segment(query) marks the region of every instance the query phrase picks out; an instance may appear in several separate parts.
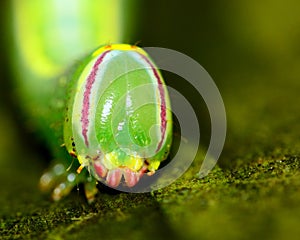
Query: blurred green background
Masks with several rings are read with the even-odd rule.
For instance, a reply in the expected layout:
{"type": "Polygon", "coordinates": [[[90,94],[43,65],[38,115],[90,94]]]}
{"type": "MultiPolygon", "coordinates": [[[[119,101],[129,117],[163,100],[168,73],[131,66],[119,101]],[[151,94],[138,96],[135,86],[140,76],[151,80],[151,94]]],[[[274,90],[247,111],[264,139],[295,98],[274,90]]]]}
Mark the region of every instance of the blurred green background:
{"type": "MultiPolygon", "coordinates": [[[[8,31],[5,25],[1,25],[0,134],[0,239],[93,239],[97,238],[125,239],[146,239],[171,237],[175,239],[214,239],[218,237],[224,239],[295,239],[300,233],[298,226],[300,219],[299,120],[300,60],[300,2],[295,0],[279,1],[236,1],[168,1],[148,0],[139,2],[137,10],[136,32],[131,38],[142,46],[152,46],[170,48],[186,54],[199,62],[210,74],[217,84],[224,100],[228,121],[228,132],[225,147],[217,166],[205,179],[197,179],[188,174],[169,187],[150,194],[129,194],[110,192],[106,188],[93,205],[87,205],[80,190],[75,190],[69,197],[58,203],[51,202],[47,196],[40,193],[37,187],[38,178],[47,164],[43,159],[46,153],[37,142],[31,142],[33,136],[24,132],[17,107],[22,105],[14,97],[8,62],[9,46],[4,44],[8,31]]],[[[209,134],[209,117],[202,109],[199,114],[204,134],[203,146],[207,141],[209,134]]],[[[201,96],[191,94],[190,98],[195,106],[203,106],[201,96]]],[[[7,1],[1,1],[2,24],[7,14],[7,1]]],[[[172,85],[172,75],[165,80],[172,85]]]]}

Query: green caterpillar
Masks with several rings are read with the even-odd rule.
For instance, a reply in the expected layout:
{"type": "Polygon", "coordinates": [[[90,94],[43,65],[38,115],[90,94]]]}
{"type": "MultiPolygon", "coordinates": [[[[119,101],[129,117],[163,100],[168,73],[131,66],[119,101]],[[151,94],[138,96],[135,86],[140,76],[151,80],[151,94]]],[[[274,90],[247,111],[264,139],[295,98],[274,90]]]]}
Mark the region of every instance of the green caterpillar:
{"type": "Polygon", "coordinates": [[[14,0],[12,7],[14,21],[15,51],[12,56],[19,94],[22,98],[22,104],[29,117],[29,125],[45,139],[54,156],[54,164],[41,176],[40,185],[43,190],[52,192],[52,199],[58,200],[65,196],[79,183],[84,183],[86,196],[89,202],[93,200],[97,192],[96,183],[100,181],[112,187],[123,184],[130,188],[136,185],[144,173],[153,174],[158,168],[161,162],[167,158],[172,143],[172,117],[168,93],[163,78],[146,52],[136,46],[125,44],[106,44],[91,50],[101,42],[121,42],[124,26],[130,22],[129,16],[125,19],[120,17],[124,11],[128,12],[130,8],[129,4],[125,5],[122,0],[104,1],[66,0],[62,1],[55,0],[47,1],[32,0],[22,1],[14,0]],[[84,52],[91,52],[78,60],[84,52]],[[67,67],[75,60],[73,67],[67,67]]]}

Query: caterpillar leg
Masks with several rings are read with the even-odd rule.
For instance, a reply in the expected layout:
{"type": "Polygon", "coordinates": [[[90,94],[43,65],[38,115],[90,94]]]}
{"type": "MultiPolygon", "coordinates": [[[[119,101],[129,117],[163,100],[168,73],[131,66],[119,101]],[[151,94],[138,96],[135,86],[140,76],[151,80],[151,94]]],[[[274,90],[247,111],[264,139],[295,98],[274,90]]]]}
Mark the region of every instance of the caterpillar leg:
{"type": "Polygon", "coordinates": [[[44,192],[51,192],[52,200],[57,201],[68,195],[75,187],[82,183],[84,184],[85,191],[85,195],[89,203],[93,202],[98,191],[96,186],[97,182],[93,177],[89,176],[86,170],[84,170],[79,174],[73,169],[67,169],[64,165],[60,163],[56,163],[50,167],[48,171],[43,174],[40,179],[39,184],[40,189],[44,192]]]}
{"type": "Polygon", "coordinates": [[[86,198],[88,202],[88,203],[92,203],[95,199],[95,197],[97,194],[98,193],[97,182],[94,177],[89,176],[86,180],[84,184],[84,189],[86,198]]]}

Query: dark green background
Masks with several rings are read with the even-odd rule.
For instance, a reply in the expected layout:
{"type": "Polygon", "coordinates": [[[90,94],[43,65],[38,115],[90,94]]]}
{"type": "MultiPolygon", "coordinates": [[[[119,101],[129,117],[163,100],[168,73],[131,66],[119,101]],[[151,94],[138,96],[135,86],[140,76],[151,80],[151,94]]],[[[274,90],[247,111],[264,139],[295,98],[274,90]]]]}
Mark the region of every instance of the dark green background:
{"type": "MultiPolygon", "coordinates": [[[[300,58],[300,4],[298,0],[276,1],[267,0],[237,1],[163,1],[154,0],[141,2],[138,7],[137,30],[133,40],[140,41],[140,46],[153,46],[169,48],[185,53],[199,62],[210,74],[217,84],[224,100],[228,121],[228,133],[224,150],[219,160],[219,165],[204,179],[195,179],[193,170],[170,186],[150,194],[134,194],[116,193],[104,189],[93,205],[87,204],[80,190],[75,190],[70,196],[58,203],[51,202],[48,196],[40,193],[37,187],[39,177],[46,166],[47,153],[41,148],[39,143],[32,142],[33,136],[28,133],[24,133],[17,106],[22,106],[13,95],[8,59],[10,45],[7,28],[2,24],[1,33],[0,159],[0,239],[96,239],[100,238],[121,239],[147,239],[168,237],[186,239],[292,239],[300,235],[299,225],[300,219],[299,120],[300,58]]],[[[202,145],[205,146],[209,133],[209,117],[200,96],[187,93],[195,106],[204,107],[198,114],[204,136],[202,145]]],[[[167,74],[166,80],[170,85],[182,88],[178,79],[171,74],[167,74]]],[[[1,6],[2,23],[7,13],[7,1],[2,1],[1,6]]],[[[197,161],[193,169],[199,169],[199,158],[197,161]]]]}

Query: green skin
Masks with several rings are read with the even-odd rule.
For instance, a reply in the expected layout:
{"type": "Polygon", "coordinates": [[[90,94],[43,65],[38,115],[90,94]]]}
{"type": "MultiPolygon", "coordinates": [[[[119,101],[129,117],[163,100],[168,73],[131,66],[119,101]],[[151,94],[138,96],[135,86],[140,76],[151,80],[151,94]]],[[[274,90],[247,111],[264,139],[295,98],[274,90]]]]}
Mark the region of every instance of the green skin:
{"type": "MultiPolygon", "coordinates": [[[[111,81],[109,77],[110,72],[116,72],[124,75],[109,88],[97,96],[97,104],[91,105],[86,113],[94,112],[96,120],[85,114],[89,124],[94,124],[93,128],[88,128],[88,133],[94,136],[88,138],[89,144],[83,141],[83,124],[79,132],[76,126],[82,124],[82,118],[78,120],[74,116],[82,114],[87,105],[77,96],[80,89],[86,90],[88,76],[87,72],[92,71],[96,59],[100,58],[103,51],[94,51],[72,66],[67,73],[59,74],[62,65],[67,65],[68,58],[64,59],[66,53],[62,52],[63,57],[59,58],[59,54],[66,45],[63,40],[62,45],[56,50],[50,46],[49,51],[54,58],[44,55],[45,49],[49,46],[47,38],[42,35],[38,39],[43,47],[42,50],[34,47],[36,42],[29,42],[32,35],[40,36],[39,28],[34,26],[35,21],[40,27],[45,23],[49,23],[49,19],[42,18],[43,14],[29,18],[29,28],[25,31],[20,19],[27,14],[32,14],[32,9],[48,10],[55,16],[55,7],[40,5],[42,1],[30,0],[24,5],[14,2],[13,8],[15,25],[14,34],[16,38],[15,57],[12,61],[15,68],[18,90],[25,111],[29,116],[27,125],[34,129],[46,142],[53,154],[54,160],[49,169],[42,176],[40,182],[41,189],[48,192],[52,192],[52,199],[58,200],[67,195],[79,183],[84,183],[86,196],[89,202],[93,200],[97,191],[96,184],[99,180],[113,187],[117,187],[123,174],[126,184],[130,187],[136,184],[145,171],[153,174],[159,166],[160,162],[166,159],[170,149],[172,137],[172,122],[169,99],[164,83],[159,73],[145,52],[136,47],[127,45],[112,45],[111,51],[128,52],[133,52],[140,56],[140,60],[137,61],[130,57],[121,56],[112,61],[112,57],[108,57],[104,60],[110,64],[101,79],[103,83],[111,81]],[[152,84],[154,89],[151,94],[152,105],[140,108],[130,114],[126,111],[117,113],[125,99],[120,98],[127,92],[147,84],[152,84]],[[103,107],[110,94],[115,94],[113,105],[117,114],[112,113],[107,121],[99,121],[103,116],[103,107]],[[120,67],[120,62],[141,64],[149,70],[137,70],[120,67]],[[127,119],[125,125],[129,131],[129,137],[124,132],[118,130],[117,125],[123,119],[127,119]],[[36,57],[32,62],[26,50],[29,46],[36,57]],[[164,119],[160,119],[162,107],[164,105],[164,119]],[[141,75],[143,80],[139,83],[134,79],[140,79],[141,75]],[[153,132],[152,126],[160,126],[153,132]],[[101,165],[101,172],[97,171],[101,165]],[[96,157],[101,160],[94,161],[96,157]],[[129,150],[124,152],[124,147],[129,150]],[[162,101],[161,96],[165,96],[162,101]],[[160,125],[164,122],[164,127],[160,125]],[[96,155],[101,153],[101,157],[96,155]],[[25,42],[20,41],[18,37],[25,42]]],[[[143,94],[137,92],[127,93],[136,104],[143,100],[143,94]]],[[[103,21],[110,21],[110,19],[95,19],[96,15],[87,17],[86,22],[103,24],[103,21]]],[[[90,48],[92,43],[79,42],[77,47],[86,51],[90,48]]],[[[97,39],[110,39],[106,36],[116,36],[113,32],[107,33],[103,36],[97,32],[97,39]]],[[[62,37],[54,35],[61,44],[62,37]]],[[[82,30],[80,26],[76,33],[80,35],[82,30]]],[[[95,6],[86,6],[92,10],[95,6]]],[[[102,68],[96,74],[101,74],[102,68]]],[[[100,87],[96,92],[102,91],[100,87]]],[[[78,22],[83,21],[78,17],[78,22]]],[[[117,41],[118,37],[112,37],[117,41]]],[[[78,4],[83,4],[78,0],[78,4]]],[[[99,1],[99,5],[104,3],[99,1]]],[[[48,30],[43,30],[46,34],[48,30]]]]}
{"type": "Polygon", "coordinates": [[[147,171],[154,173],[161,161],[165,160],[170,150],[172,135],[172,119],[168,94],[163,79],[145,52],[137,47],[124,44],[116,44],[114,45],[101,47],[94,53],[81,73],[77,75],[71,85],[64,130],[64,136],[66,147],[71,155],[75,156],[79,161],[82,167],[87,167],[99,181],[104,180],[110,186],[115,187],[119,185],[120,177],[124,176],[126,185],[130,187],[135,185],[143,173],[147,171]]]}

